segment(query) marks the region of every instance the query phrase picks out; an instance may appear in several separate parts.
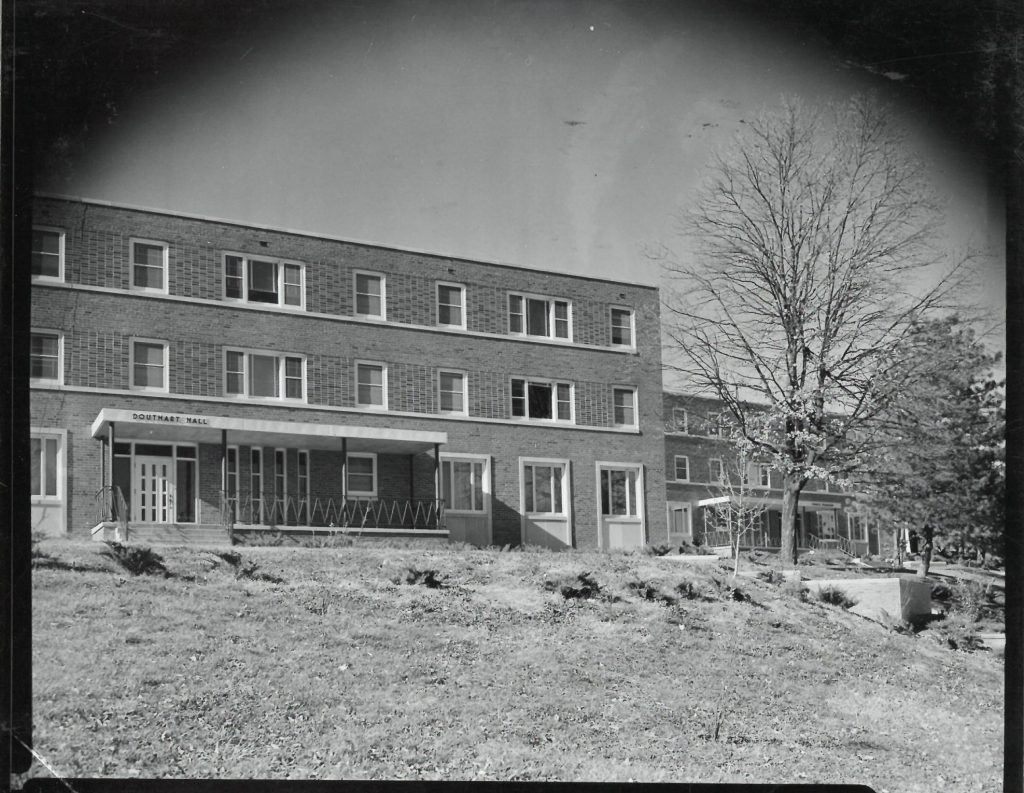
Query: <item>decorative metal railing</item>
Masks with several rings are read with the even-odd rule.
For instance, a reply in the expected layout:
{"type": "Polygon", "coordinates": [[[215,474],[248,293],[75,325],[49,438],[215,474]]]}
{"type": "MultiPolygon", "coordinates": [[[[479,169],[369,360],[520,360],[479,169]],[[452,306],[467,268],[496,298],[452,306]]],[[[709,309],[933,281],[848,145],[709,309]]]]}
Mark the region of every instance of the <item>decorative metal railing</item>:
{"type": "Polygon", "coordinates": [[[306,497],[244,494],[237,496],[231,496],[221,491],[221,521],[225,527],[230,528],[240,524],[253,526],[334,528],[340,530],[398,529],[415,530],[444,529],[444,501],[431,499],[306,497]]]}
{"type": "Polygon", "coordinates": [[[120,486],[105,486],[96,492],[94,499],[96,511],[96,523],[116,522],[121,531],[121,535],[126,541],[129,527],[129,508],[120,486]]]}

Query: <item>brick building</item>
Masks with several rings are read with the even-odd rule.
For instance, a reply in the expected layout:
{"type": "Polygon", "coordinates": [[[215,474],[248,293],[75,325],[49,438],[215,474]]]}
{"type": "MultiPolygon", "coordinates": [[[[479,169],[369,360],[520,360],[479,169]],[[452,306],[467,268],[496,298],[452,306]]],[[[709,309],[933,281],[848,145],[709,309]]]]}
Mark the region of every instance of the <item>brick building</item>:
{"type": "MultiPolygon", "coordinates": [[[[737,496],[740,463],[725,437],[726,411],[721,403],[712,399],[666,392],[664,399],[667,512],[667,542],[723,543],[723,538],[715,533],[723,523],[719,518],[737,496]],[[734,482],[731,490],[721,484],[723,476],[734,482]]],[[[798,546],[803,549],[836,547],[856,555],[879,553],[879,530],[852,510],[851,494],[832,483],[811,480],[802,492],[798,504],[798,546]]],[[[762,508],[757,525],[742,545],[775,549],[781,547],[782,475],[764,463],[750,462],[746,473],[748,498],[762,508]]]]}
{"type": "Polygon", "coordinates": [[[666,533],[658,289],[653,287],[421,253],[230,222],[52,196],[37,196],[33,215],[31,372],[32,510],[35,530],[81,538],[121,535],[145,539],[226,539],[229,532],[302,534],[327,529],[383,534],[415,532],[483,545],[528,544],[597,549],[640,545],[666,533]]]}

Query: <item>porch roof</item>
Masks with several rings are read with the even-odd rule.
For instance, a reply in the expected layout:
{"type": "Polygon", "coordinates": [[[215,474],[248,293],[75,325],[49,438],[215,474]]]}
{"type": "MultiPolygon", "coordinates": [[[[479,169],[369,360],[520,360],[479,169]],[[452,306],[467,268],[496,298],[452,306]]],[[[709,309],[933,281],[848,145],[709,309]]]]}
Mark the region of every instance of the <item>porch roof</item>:
{"type": "Polygon", "coordinates": [[[221,443],[222,431],[227,431],[227,442],[232,445],[297,446],[308,449],[327,449],[340,451],[342,439],[346,439],[346,451],[409,454],[432,450],[435,445],[447,444],[447,433],[441,432],[365,426],[269,420],[200,414],[188,414],[143,410],[102,408],[92,424],[91,433],[94,438],[105,437],[111,423],[115,423],[115,439],[145,441],[221,443]]]}

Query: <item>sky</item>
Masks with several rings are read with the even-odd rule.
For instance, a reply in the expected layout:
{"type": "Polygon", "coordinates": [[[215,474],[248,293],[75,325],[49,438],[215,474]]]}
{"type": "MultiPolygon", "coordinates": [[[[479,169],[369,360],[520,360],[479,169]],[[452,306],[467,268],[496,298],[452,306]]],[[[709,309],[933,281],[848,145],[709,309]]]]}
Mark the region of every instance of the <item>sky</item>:
{"type": "Polygon", "coordinates": [[[788,93],[810,101],[841,101],[858,92],[874,92],[909,127],[911,145],[925,158],[935,190],[947,200],[950,245],[990,247],[994,255],[981,272],[980,295],[997,319],[1004,316],[1001,207],[987,188],[981,159],[961,144],[902,86],[897,72],[888,77],[853,68],[811,41],[727,10],[728,4],[686,1],[404,2],[306,4],[264,26],[239,25],[199,56],[117,103],[111,123],[92,130],[81,155],[39,179],[38,190],[302,231],[480,260],[658,284],[661,270],[643,251],[665,245],[686,258],[689,244],[680,234],[679,218],[690,204],[712,150],[726,146],[750,117],[788,93]]]}

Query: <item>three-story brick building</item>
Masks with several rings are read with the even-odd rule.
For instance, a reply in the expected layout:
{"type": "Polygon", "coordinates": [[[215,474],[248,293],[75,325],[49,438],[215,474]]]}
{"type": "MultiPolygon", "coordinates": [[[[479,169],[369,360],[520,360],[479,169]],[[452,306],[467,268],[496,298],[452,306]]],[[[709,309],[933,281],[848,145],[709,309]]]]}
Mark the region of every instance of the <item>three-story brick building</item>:
{"type": "Polygon", "coordinates": [[[302,533],[327,530],[434,534],[481,545],[541,544],[553,547],[607,548],[638,546],[666,532],[658,289],[654,287],[462,259],[218,220],[53,196],[38,196],[33,210],[31,374],[33,525],[38,531],[84,538],[114,534],[185,539],[227,538],[230,531],[302,533]]]}

